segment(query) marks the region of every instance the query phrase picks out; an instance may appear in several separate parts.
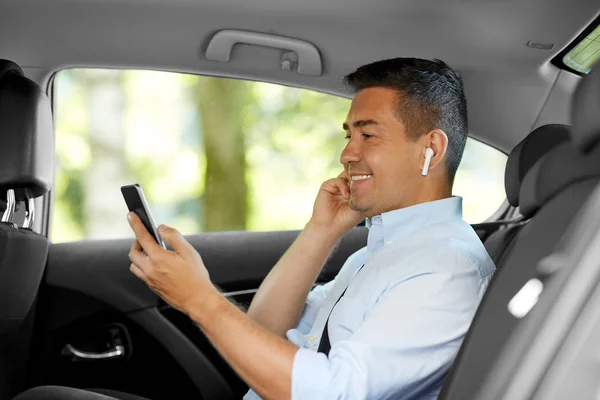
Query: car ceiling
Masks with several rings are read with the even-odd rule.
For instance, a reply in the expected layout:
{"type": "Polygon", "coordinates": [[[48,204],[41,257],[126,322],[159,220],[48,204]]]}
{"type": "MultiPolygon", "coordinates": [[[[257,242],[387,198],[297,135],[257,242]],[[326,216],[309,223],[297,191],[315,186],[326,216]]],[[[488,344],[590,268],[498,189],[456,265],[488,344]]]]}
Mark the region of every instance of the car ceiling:
{"type": "Polygon", "coordinates": [[[31,78],[44,85],[58,69],[76,66],[140,68],[208,74],[274,82],[348,96],[340,84],[342,76],[363,64],[382,59],[403,56],[442,59],[460,71],[464,81],[468,102],[471,134],[507,152],[533,128],[543,122],[568,123],[570,94],[578,78],[549,64],[549,60],[563,48],[594,19],[600,9],[597,0],[392,0],[119,0],[2,0],[0,7],[0,57],[20,63],[31,78]],[[248,45],[235,45],[230,63],[208,61],[203,55],[209,39],[218,30],[231,28],[269,33],[306,40],[316,45],[323,59],[324,71],[320,77],[301,75],[293,71],[280,71],[281,51],[248,45]],[[527,41],[555,44],[552,51],[537,50],[526,46],[527,41]]]}

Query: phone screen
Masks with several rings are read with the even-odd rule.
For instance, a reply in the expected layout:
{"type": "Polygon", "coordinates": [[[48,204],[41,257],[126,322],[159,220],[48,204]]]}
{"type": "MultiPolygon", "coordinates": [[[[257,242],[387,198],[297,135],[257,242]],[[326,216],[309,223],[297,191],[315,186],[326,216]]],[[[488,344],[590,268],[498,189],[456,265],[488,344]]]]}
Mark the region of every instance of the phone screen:
{"type": "Polygon", "coordinates": [[[166,249],[166,245],[159,235],[141,186],[137,184],[122,186],[121,189],[122,194],[129,210],[136,213],[148,231],[154,238],[156,242],[166,249]]]}

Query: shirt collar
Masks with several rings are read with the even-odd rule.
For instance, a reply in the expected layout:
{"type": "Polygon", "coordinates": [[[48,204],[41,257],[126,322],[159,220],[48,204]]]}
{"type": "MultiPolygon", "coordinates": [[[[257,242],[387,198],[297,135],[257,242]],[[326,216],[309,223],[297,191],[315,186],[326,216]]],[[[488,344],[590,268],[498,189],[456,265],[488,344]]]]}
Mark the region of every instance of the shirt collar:
{"type": "MultiPolygon", "coordinates": [[[[386,212],[371,218],[367,218],[365,223],[369,230],[369,239],[373,239],[376,237],[383,239],[383,243],[387,243],[392,240],[407,235],[424,227],[438,223],[456,219],[462,219],[462,197],[458,196],[454,196],[444,199],[421,203],[411,206],[386,212]]],[[[370,243],[380,242],[382,240],[368,240],[368,248],[370,243]]]]}

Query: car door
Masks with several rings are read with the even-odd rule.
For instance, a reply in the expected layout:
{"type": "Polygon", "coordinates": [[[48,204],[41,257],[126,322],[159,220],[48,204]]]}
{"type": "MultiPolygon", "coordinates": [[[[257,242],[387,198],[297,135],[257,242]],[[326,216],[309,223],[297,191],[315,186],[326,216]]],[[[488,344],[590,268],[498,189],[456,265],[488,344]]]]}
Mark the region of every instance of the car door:
{"type": "MultiPolygon", "coordinates": [[[[199,328],[185,315],[167,305],[130,272],[128,255],[131,239],[52,244],[45,276],[38,299],[32,356],[31,385],[53,384],[87,388],[113,388],[155,399],[223,398],[230,389],[230,398],[239,397],[248,389],[209,343],[199,328]],[[119,345],[124,346],[124,354],[95,359],[91,357],[112,352],[119,345]]],[[[186,237],[202,255],[213,281],[227,297],[246,308],[260,282],[296,237],[299,231],[243,232],[207,233],[186,237]]],[[[342,240],[337,250],[329,260],[319,281],[325,282],[333,278],[347,257],[366,243],[366,227],[357,227],[342,240]]]]}

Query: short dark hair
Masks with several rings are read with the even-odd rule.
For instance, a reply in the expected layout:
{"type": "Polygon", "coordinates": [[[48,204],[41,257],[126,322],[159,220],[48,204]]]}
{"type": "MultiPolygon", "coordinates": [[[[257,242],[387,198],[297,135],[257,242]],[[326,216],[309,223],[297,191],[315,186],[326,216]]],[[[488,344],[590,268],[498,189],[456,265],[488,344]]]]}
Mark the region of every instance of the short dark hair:
{"type": "Polygon", "coordinates": [[[398,91],[397,106],[397,118],[404,123],[409,139],[416,140],[421,136],[433,129],[442,129],[448,137],[447,162],[448,176],[452,184],[462,157],[468,133],[467,106],[462,81],[458,73],[453,70],[443,61],[435,59],[433,61],[415,58],[395,58],[379,61],[359,67],[356,71],[351,73],[344,77],[344,83],[356,93],[363,89],[375,87],[383,87],[398,91]]]}

